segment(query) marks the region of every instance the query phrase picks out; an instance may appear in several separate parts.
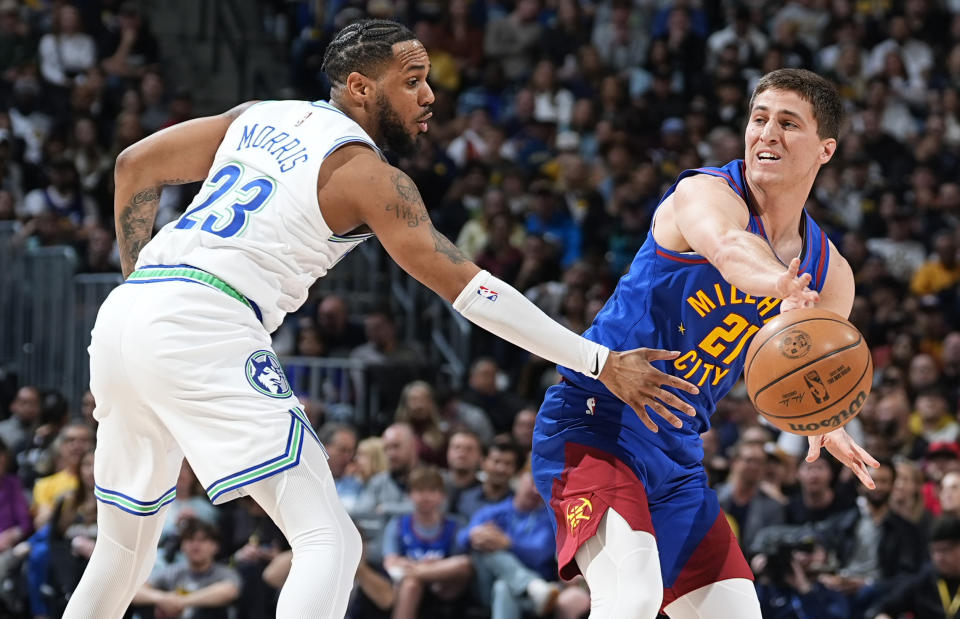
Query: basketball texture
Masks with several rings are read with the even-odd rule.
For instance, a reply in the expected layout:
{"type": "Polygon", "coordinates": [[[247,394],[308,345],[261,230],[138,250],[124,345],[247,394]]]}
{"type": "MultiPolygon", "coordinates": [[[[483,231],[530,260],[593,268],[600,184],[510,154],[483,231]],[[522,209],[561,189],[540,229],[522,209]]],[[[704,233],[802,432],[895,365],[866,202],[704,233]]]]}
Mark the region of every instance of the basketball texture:
{"type": "Polygon", "coordinates": [[[870,353],[862,334],[851,323],[835,313],[820,309],[810,308],[794,310],[777,316],[757,332],[748,349],[745,364],[745,380],[749,396],[754,405],[765,418],[780,429],[801,435],[819,435],[843,426],[859,413],[871,389],[873,369],[870,353]]]}

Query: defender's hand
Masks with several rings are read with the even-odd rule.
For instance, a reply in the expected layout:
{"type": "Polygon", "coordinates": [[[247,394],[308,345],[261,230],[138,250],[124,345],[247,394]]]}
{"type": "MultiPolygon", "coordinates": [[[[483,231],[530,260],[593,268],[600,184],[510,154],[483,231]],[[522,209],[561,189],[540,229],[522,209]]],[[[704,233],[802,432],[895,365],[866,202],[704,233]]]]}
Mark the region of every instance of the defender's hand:
{"type": "Polygon", "coordinates": [[[658,428],[647,412],[645,407],[650,407],[672,425],[679,428],[682,424],[681,420],[666,407],[670,406],[692,416],[696,415],[695,409],[676,395],[661,388],[663,386],[670,386],[694,394],[699,394],[699,388],[677,377],[662,372],[651,365],[651,361],[672,360],[679,356],[680,352],[655,349],[640,348],[628,351],[611,351],[607,360],[598,378],[612,393],[631,406],[643,423],[653,432],[657,432],[658,428]]]}
{"type": "Polygon", "coordinates": [[[840,428],[825,434],[816,436],[809,436],[809,448],[806,460],[812,462],[818,459],[821,447],[825,448],[838,460],[853,472],[868,489],[875,489],[875,484],[869,472],[867,467],[878,468],[879,464],[873,457],[855,442],[843,428],[840,428]]]}
{"type": "Polygon", "coordinates": [[[809,288],[812,278],[808,272],[798,276],[800,262],[799,258],[793,258],[787,270],[778,279],[776,287],[782,301],[780,309],[781,313],[800,308],[812,307],[820,301],[819,293],[809,288]]]}

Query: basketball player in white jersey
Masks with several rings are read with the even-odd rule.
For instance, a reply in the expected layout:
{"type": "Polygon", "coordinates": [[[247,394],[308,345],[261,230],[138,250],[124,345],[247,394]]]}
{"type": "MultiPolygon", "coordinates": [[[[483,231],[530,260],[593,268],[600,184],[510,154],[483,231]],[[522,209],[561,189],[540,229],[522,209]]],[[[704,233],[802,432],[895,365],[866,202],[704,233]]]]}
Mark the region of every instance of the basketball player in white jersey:
{"type": "Polygon", "coordinates": [[[96,548],[64,617],[119,618],[153,566],[157,543],[184,456],[216,504],[247,494],[258,502],[283,531],[293,549],[293,566],[277,604],[280,618],[343,617],[360,555],[360,536],[339,502],[323,450],[291,390],[271,346],[270,333],[305,301],[309,287],[351,249],[374,234],[401,267],[447,300],[470,321],[550,361],[599,379],[647,420],[648,408],[679,426],[676,413],[694,414],[692,408],[663,386],[697,393],[696,387],[656,370],[649,361],[673,359],[677,353],[645,349],[617,352],[579,337],[551,320],[510,286],[475,266],[432,226],[416,186],[405,173],[385,162],[378,145],[400,152],[409,151],[428,126],[433,94],[426,81],[430,66],[426,50],[408,29],[393,22],[370,20],[347,26],[326,50],[324,68],[333,85],[331,102],[275,101],[244,104],[222,115],[185,122],[144,139],[121,153],[116,165],[115,218],[126,283],[112,292],[99,313],[91,344],[91,384],[99,426],[95,476],[99,532],[96,548]],[[185,213],[150,239],[162,185],[207,180],[185,213]]]}

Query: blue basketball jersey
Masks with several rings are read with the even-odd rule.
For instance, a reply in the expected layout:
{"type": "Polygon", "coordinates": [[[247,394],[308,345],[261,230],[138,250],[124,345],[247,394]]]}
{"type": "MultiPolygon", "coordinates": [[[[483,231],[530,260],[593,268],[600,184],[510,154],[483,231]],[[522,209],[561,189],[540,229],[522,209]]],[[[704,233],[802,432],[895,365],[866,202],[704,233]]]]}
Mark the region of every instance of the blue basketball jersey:
{"type": "Polygon", "coordinates": [[[455,519],[448,517],[444,518],[440,531],[435,537],[427,539],[418,535],[414,527],[412,514],[406,514],[400,518],[399,527],[401,556],[405,556],[414,560],[447,558],[453,554],[454,547],[458,525],[455,519]]]}
{"type": "MultiPolygon", "coordinates": [[[[656,367],[699,386],[700,394],[694,395],[672,389],[679,397],[691,403],[697,411],[696,419],[680,414],[685,426],[678,431],[655,414],[650,414],[662,429],[657,435],[646,430],[644,437],[671,451],[678,446],[678,432],[692,438],[707,430],[717,402],[734,386],[743,369],[745,353],[752,338],[762,325],[779,314],[780,298],[756,298],[732,286],[706,258],[694,253],[678,253],[657,245],[651,229],[644,244],[635,256],[628,273],[621,278],[614,292],[583,336],[618,351],[642,347],[681,351],[680,357],[670,362],[655,362],[656,367]]],[[[804,210],[802,227],[803,243],[800,271],[812,274],[811,288],[820,291],[825,281],[829,263],[829,243],[826,235],[804,210]]],[[[744,161],[735,160],[719,168],[701,168],[684,171],[661,199],[661,203],[672,194],[680,180],[698,174],[707,174],[723,178],[734,192],[744,200],[750,211],[749,232],[767,238],[744,178],[744,161]]],[[[598,381],[561,366],[558,370],[565,379],[586,390],[610,398],[610,392],[598,381]]],[[[583,412],[590,415],[589,403],[583,412]]]]}

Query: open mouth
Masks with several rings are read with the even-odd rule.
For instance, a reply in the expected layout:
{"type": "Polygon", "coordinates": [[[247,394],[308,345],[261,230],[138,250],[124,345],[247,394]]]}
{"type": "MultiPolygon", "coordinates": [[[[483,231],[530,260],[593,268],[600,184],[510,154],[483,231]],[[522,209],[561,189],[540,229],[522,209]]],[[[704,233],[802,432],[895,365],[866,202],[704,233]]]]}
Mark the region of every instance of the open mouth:
{"type": "Polygon", "coordinates": [[[420,119],[417,124],[421,132],[426,133],[428,130],[428,122],[431,117],[432,119],[432,112],[425,116],[420,119]]]}
{"type": "Polygon", "coordinates": [[[757,161],[764,163],[770,163],[774,162],[779,161],[781,157],[769,151],[762,151],[757,154],[757,161]]]}

